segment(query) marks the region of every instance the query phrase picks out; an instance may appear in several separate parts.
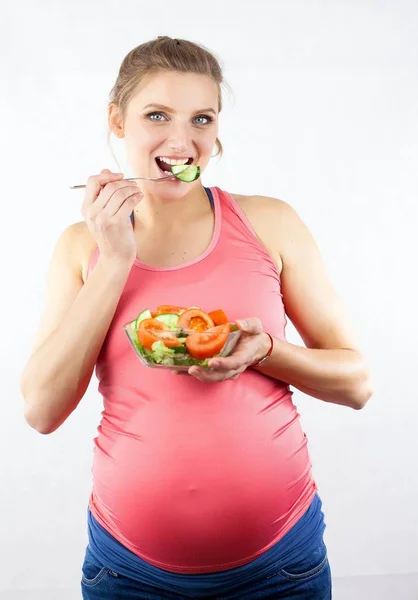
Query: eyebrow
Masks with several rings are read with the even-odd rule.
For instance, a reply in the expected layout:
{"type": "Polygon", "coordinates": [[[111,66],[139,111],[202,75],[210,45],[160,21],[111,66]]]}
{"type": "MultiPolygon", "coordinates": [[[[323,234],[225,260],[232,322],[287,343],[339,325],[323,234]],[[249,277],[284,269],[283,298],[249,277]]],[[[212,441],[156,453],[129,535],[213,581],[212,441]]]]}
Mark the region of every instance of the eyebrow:
{"type": "MultiPolygon", "coordinates": [[[[145,110],[149,108],[157,108],[165,111],[168,112],[174,113],[175,111],[171,108],[160,104],[154,103],[146,105],[143,109],[144,110],[145,110]]],[[[212,108],[206,108],[196,111],[193,112],[197,113],[210,112],[216,115],[216,111],[212,108]]]]}

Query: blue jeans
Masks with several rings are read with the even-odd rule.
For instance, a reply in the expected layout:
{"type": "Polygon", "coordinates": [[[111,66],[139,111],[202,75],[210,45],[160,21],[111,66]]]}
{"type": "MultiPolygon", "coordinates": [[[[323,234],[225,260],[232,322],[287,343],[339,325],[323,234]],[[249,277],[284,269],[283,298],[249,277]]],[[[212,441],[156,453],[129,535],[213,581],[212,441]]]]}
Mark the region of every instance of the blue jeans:
{"type": "MultiPolygon", "coordinates": [[[[269,574],[263,573],[260,577],[244,583],[237,578],[236,586],[225,594],[207,595],[207,600],[275,600],[281,599],[304,600],[331,600],[331,572],[327,556],[327,550],[323,540],[318,547],[299,557],[298,562],[291,564],[280,565],[269,574]]],[[[82,596],[84,600],[123,600],[127,599],[146,600],[190,600],[194,598],[193,593],[183,594],[163,590],[116,573],[98,561],[87,547],[84,563],[82,569],[82,596]]],[[[189,575],[191,581],[195,576],[189,575]]]]}

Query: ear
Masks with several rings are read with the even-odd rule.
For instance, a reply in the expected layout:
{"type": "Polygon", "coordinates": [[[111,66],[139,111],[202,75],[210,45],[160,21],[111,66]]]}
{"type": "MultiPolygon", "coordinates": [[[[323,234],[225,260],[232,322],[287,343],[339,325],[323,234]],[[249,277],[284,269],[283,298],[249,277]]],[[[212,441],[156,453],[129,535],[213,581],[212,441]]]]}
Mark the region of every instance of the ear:
{"type": "Polygon", "coordinates": [[[123,121],[120,109],[113,103],[111,103],[108,108],[108,123],[111,131],[116,137],[120,138],[124,138],[123,121]]]}

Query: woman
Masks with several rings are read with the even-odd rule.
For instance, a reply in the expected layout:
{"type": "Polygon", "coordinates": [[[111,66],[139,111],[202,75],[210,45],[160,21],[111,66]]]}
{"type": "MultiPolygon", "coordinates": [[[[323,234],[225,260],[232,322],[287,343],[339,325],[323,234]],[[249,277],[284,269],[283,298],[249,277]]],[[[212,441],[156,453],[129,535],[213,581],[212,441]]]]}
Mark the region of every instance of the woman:
{"type": "MultiPolygon", "coordinates": [[[[309,231],[289,204],[273,198],[230,194],[218,188],[205,188],[199,179],[189,184],[173,178],[162,182],[125,180],[123,174],[106,170],[88,179],[83,207],[84,221],[66,229],[57,243],[50,266],[45,314],[30,358],[22,375],[26,421],[42,434],[54,432],[78,405],[95,369],[105,405],[95,444],[92,491],[88,514],[89,541],[83,566],[82,589],[84,599],[148,598],[294,599],[331,599],[331,576],[323,536],[325,524],[304,435],[289,384],[317,399],[360,409],[371,396],[368,372],[309,231]],[[143,368],[131,348],[122,327],[142,309],[169,303],[182,307],[222,308],[243,332],[231,357],[212,359],[209,370],[193,365],[185,377],[174,377],[171,371],[143,368]],[[307,347],[292,345],[285,340],[286,315],[292,320],[307,347]]],[[[125,57],[112,92],[108,112],[110,131],[125,142],[128,160],[137,177],[161,177],[173,162],[198,164],[203,172],[219,142],[217,137],[223,75],[215,57],[205,49],[188,41],[162,37],[135,48],[125,57]]]]}

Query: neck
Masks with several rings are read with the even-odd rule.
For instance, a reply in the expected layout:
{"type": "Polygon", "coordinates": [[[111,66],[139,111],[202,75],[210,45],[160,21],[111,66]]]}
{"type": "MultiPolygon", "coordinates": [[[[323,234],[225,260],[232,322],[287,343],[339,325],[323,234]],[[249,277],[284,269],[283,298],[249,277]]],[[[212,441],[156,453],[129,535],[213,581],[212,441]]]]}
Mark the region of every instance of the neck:
{"type": "Polygon", "coordinates": [[[150,228],[163,228],[172,226],[181,223],[191,223],[207,211],[211,210],[208,197],[202,185],[196,185],[186,195],[172,199],[169,197],[157,196],[143,190],[144,195],[142,200],[136,207],[134,211],[135,222],[139,222],[143,227],[150,228]]]}

